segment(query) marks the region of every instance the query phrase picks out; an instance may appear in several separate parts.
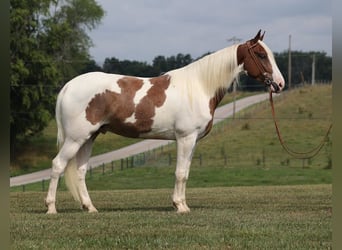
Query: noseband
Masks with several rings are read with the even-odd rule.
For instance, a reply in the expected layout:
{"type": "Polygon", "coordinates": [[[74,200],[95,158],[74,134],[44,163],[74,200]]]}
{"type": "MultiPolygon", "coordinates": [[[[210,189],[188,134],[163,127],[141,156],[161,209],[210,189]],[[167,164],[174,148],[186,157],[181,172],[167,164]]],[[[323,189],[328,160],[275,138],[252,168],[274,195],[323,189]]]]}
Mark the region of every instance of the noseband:
{"type": "Polygon", "coordinates": [[[257,44],[258,43],[254,43],[252,46],[250,42],[247,42],[247,48],[250,55],[255,64],[259,70],[261,74],[264,78],[263,81],[265,85],[269,87],[272,86],[277,93],[280,89],[278,85],[274,82],[272,77],[266,70],[263,64],[261,64],[256,55],[253,49],[257,44]]]}

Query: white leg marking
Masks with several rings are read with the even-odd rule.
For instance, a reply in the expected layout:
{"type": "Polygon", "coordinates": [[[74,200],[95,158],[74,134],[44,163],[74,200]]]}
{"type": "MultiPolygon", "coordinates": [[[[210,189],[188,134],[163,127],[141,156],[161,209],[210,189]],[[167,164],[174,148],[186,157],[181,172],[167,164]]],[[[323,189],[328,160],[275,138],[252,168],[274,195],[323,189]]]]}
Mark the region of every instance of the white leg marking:
{"type": "Polygon", "coordinates": [[[185,190],[186,192],[186,182],[188,178],[193,153],[197,138],[197,133],[193,133],[185,137],[177,138],[177,163],[175,175],[176,180],[175,181],[175,186],[173,196],[173,203],[176,208],[178,213],[183,213],[190,212],[190,210],[186,203],[185,190]]]}
{"type": "Polygon", "coordinates": [[[68,163],[76,154],[80,146],[79,144],[71,140],[66,140],[56,157],[53,159],[52,164],[52,170],[48,193],[46,199],[45,198],[45,203],[48,208],[47,214],[53,214],[57,213],[55,204],[56,198],[56,193],[58,182],[60,176],[64,171],[68,163]]]}

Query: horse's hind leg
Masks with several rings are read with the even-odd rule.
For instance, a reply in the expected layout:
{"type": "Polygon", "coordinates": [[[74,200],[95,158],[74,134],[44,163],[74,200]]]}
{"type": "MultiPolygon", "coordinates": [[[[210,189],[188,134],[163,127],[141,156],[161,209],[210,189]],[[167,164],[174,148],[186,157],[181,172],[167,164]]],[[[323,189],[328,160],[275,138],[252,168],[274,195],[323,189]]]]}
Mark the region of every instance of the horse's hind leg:
{"type": "Polygon", "coordinates": [[[64,171],[69,162],[73,158],[74,158],[80,147],[80,144],[79,144],[72,140],[66,140],[60,150],[56,157],[53,159],[52,164],[51,180],[50,181],[49,188],[47,196],[45,200],[45,203],[48,208],[47,214],[52,214],[57,213],[55,204],[56,200],[56,194],[58,182],[60,176],[64,171]]]}
{"type": "Polygon", "coordinates": [[[83,208],[88,209],[88,212],[97,212],[97,210],[92,203],[86,187],[85,179],[88,166],[88,162],[91,154],[93,143],[93,139],[88,139],[88,141],[81,147],[76,156],[77,164],[77,169],[78,181],[77,185],[81,203],[83,208]]]}

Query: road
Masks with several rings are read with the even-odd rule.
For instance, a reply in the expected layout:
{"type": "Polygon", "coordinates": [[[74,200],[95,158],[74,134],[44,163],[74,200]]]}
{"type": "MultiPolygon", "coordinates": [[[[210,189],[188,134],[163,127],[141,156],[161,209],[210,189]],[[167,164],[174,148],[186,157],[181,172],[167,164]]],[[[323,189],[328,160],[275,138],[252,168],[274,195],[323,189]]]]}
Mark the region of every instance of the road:
{"type": "MultiPolygon", "coordinates": [[[[114,151],[91,157],[89,163],[92,167],[96,167],[101,165],[104,163],[108,163],[124,158],[160,147],[174,141],[166,140],[154,140],[148,139],[122,148],[114,151]]],[[[50,179],[51,169],[48,169],[40,171],[10,178],[10,186],[18,186],[22,185],[36,182],[44,180],[50,179]]],[[[237,112],[250,106],[265,100],[268,98],[268,93],[265,93],[246,97],[236,101],[235,110],[237,112]]],[[[214,116],[214,124],[233,115],[233,103],[229,103],[220,107],[216,109],[214,116]]]]}

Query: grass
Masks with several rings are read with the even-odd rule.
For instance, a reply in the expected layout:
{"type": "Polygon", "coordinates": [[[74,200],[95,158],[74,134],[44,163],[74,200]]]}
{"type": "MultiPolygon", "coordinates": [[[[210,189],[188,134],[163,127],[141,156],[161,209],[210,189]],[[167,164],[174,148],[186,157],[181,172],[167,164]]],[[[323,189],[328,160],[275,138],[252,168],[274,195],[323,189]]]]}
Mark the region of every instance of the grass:
{"type": "MultiPolygon", "coordinates": [[[[206,187],[224,187],[247,186],[282,185],[325,184],[332,184],[332,171],[327,169],[313,168],[291,167],[285,166],[281,167],[263,168],[259,167],[251,168],[229,168],[222,166],[193,166],[190,171],[190,175],[187,186],[191,188],[206,187]]],[[[171,188],[174,184],[174,166],[159,167],[155,166],[128,168],[121,171],[118,167],[112,172],[110,166],[105,166],[103,174],[102,168],[94,169],[91,173],[88,171],[86,182],[89,190],[116,190],[139,189],[148,189],[171,188]]],[[[49,181],[44,181],[26,185],[9,188],[12,192],[33,191],[47,191],[49,181]]],[[[67,190],[62,176],[58,189],[61,191],[67,190]]]]}
{"type": "Polygon", "coordinates": [[[332,190],[331,185],[301,185],[299,186],[278,186],[195,188],[188,188],[188,202],[192,210],[190,214],[180,215],[176,214],[171,206],[170,189],[121,190],[113,191],[94,191],[90,193],[100,213],[96,214],[89,214],[81,211],[67,192],[59,192],[57,207],[60,213],[56,215],[44,215],[45,209],[43,205],[44,192],[10,192],[10,225],[12,249],[331,249],[332,243],[331,208],[332,190]]]}

